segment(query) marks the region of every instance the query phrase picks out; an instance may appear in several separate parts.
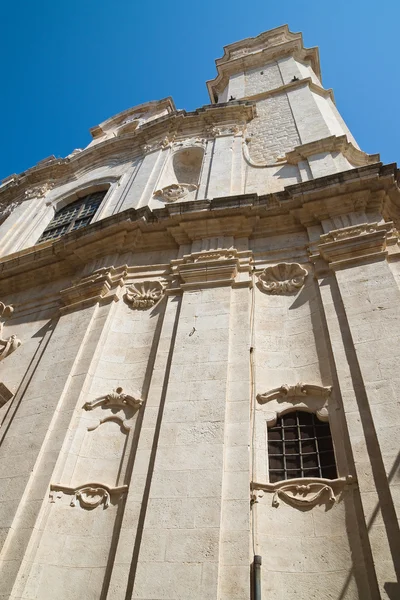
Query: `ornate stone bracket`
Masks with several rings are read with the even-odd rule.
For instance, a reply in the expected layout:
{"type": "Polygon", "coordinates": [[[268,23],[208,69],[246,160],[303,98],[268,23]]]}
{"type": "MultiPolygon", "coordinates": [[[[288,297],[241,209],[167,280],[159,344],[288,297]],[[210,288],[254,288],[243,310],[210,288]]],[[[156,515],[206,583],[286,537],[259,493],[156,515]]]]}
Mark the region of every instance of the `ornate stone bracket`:
{"type": "Polygon", "coordinates": [[[142,282],[138,282],[131,285],[127,290],[125,296],[126,301],[130,304],[133,309],[145,310],[150,308],[160,301],[164,293],[164,285],[158,281],[146,281],[142,282]]]}
{"type": "Polygon", "coordinates": [[[89,411],[99,406],[103,406],[104,405],[108,407],[125,408],[129,406],[135,409],[137,409],[141,407],[144,401],[131,395],[123,393],[123,387],[118,387],[114,390],[108,394],[95,399],[93,401],[87,402],[83,405],[84,409],[89,411]]]}
{"type": "Polygon", "coordinates": [[[0,301],[0,361],[5,358],[13,352],[20,346],[21,346],[22,342],[15,334],[11,335],[9,338],[5,339],[2,338],[4,324],[8,317],[12,315],[14,311],[14,307],[11,305],[6,305],[0,301]]]}
{"type": "Polygon", "coordinates": [[[304,284],[305,279],[308,271],[296,263],[280,263],[276,265],[268,267],[258,276],[258,285],[261,290],[270,294],[290,294],[298,291],[304,284]]]}
{"type": "Polygon", "coordinates": [[[317,247],[318,254],[312,254],[310,258],[314,259],[320,256],[328,262],[333,270],[339,269],[356,264],[365,260],[369,260],[373,257],[385,257],[387,254],[387,246],[396,243],[398,235],[392,222],[379,223],[375,222],[352,226],[330,231],[330,232],[320,236],[320,243],[317,247]]]}
{"type": "Polygon", "coordinates": [[[183,198],[193,191],[197,190],[198,186],[193,184],[179,183],[174,183],[154,192],[153,196],[157,199],[166,202],[175,202],[183,198]]]}
{"type": "Polygon", "coordinates": [[[173,274],[178,276],[183,282],[180,287],[183,289],[193,289],[211,287],[218,285],[238,285],[248,286],[250,281],[249,277],[251,252],[245,251],[239,252],[235,249],[217,249],[208,251],[196,252],[184,256],[180,259],[171,261],[171,269],[173,274]]]}
{"type": "Polygon", "coordinates": [[[70,503],[71,507],[79,506],[83,508],[91,510],[103,503],[103,508],[107,508],[112,500],[117,500],[121,499],[128,489],[127,485],[116,487],[110,487],[104,484],[98,483],[89,483],[74,487],[66,486],[58,484],[50,484],[50,494],[51,502],[54,503],[57,498],[61,498],[64,494],[73,496],[70,503]]]}
{"type": "Polygon", "coordinates": [[[60,292],[61,298],[65,306],[60,309],[61,314],[69,311],[83,308],[91,305],[97,302],[105,302],[119,299],[118,293],[118,289],[123,286],[125,277],[127,273],[127,266],[125,265],[120,267],[114,268],[114,266],[107,267],[95,270],[89,275],[73,281],[71,286],[65,289],[60,292]]]}
{"type": "Polygon", "coordinates": [[[316,505],[322,503],[326,503],[332,505],[337,501],[339,494],[343,491],[344,487],[354,483],[354,477],[350,476],[338,478],[333,480],[321,478],[298,478],[290,480],[286,480],[275,483],[252,483],[252,489],[254,494],[253,501],[258,502],[257,497],[263,496],[262,492],[268,492],[273,494],[272,502],[272,506],[279,507],[281,499],[293,507],[300,508],[311,508],[316,505]]]}
{"type": "Polygon", "coordinates": [[[307,410],[314,409],[318,418],[322,421],[328,421],[329,417],[328,408],[328,398],[331,396],[332,386],[325,386],[327,387],[299,382],[295,385],[291,385],[285,384],[262,394],[258,394],[256,398],[259,404],[263,405],[267,403],[272,403],[266,416],[268,426],[275,425],[278,415],[286,412],[294,408],[302,408],[307,410]],[[311,401],[305,402],[305,398],[310,398],[311,401]]]}

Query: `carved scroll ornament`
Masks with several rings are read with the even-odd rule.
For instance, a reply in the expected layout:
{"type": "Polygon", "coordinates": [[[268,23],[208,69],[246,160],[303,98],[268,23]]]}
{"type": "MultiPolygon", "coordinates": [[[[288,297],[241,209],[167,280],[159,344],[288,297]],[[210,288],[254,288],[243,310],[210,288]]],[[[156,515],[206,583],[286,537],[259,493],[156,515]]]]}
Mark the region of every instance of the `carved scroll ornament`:
{"type": "MultiPolygon", "coordinates": [[[[353,478],[350,474],[349,476],[331,480],[323,478],[298,478],[290,480],[285,480],[274,483],[264,483],[266,484],[254,483],[252,486],[253,490],[258,490],[273,493],[272,506],[279,507],[281,499],[293,507],[302,508],[310,508],[321,503],[327,503],[332,505],[337,501],[338,496],[345,486],[354,482],[353,478]]],[[[260,496],[259,493],[254,496],[260,496]]]]}
{"type": "Polygon", "coordinates": [[[14,307],[11,305],[6,306],[4,303],[0,302],[0,361],[4,359],[18,348],[22,343],[15,334],[11,335],[9,338],[5,339],[2,338],[4,323],[7,318],[12,315],[14,311],[14,307]]]}
{"type": "Polygon", "coordinates": [[[111,407],[124,408],[128,406],[135,408],[139,408],[143,404],[143,400],[135,397],[131,395],[124,393],[122,387],[118,387],[110,393],[101,397],[97,398],[90,402],[86,402],[82,407],[86,410],[92,410],[99,406],[105,405],[111,407]]]}
{"type": "Polygon", "coordinates": [[[322,421],[328,421],[329,417],[328,408],[328,400],[332,391],[332,386],[321,386],[299,382],[294,385],[285,384],[277,388],[272,389],[262,394],[257,394],[256,398],[259,404],[263,405],[271,402],[270,412],[266,414],[266,419],[268,426],[273,426],[276,422],[278,414],[282,414],[289,410],[293,410],[294,407],[310,410],[310,402],[305,402],[306,397],[313,400],[311,411],[316,413],[317,417],[322,421]]]}
{"type": "Polygon", "coordinates": [[[304,285],[304,282],[307,275],[307,271],[297,263],[280,263],[276,265],[268,267],[258,276],[258,285],[261,290],[270,294],[284,294],[296,292],[304,285]]]}
{"type": "Polygon", "coordinates": [[[76,487],[72,487],[55,484],[51,484],[50,491],[51,502],[55,502],[56,498],[61,498],[64,494],[73,496],[70,503],[71,507],[79,506],[83,508],[91,510],[102,504],[105,509],[109,506],[111,499],[120,499],[128,489],[127,485],[116,487],[110,487],[104,484],[98,483],[89,483],[76,487]]]}
{"type": "Polygon", "coordinates": [[[165,202],[174,202],[183,198],[189,194],[197,189],[197,185],[192,184],[180,183],[174,183],[154,192],[154,197],[165,202]]]}
{"type": "Polygon", "coordinates": [[[145,281],[133,284],[128,288],[125,296],[126,300],[134,309],[145,310],[155,305],[161,298],[164,292],[164,286],[158,281],[145,281]]]}

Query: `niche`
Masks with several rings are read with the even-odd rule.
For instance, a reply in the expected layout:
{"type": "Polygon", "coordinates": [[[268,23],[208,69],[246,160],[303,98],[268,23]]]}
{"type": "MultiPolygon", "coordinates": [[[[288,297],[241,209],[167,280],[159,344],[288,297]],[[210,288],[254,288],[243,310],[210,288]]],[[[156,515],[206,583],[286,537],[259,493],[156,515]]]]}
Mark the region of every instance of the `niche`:
{"type": "Polygon", "coordinates": [[[182,148],[173,153],[168,162],[160,181],[160,188],[154,192],[154,197],[164,202],[174,202],[183,199],[187,201],[195,199],[204,155],[204,148],[197,146],[182,148]]]}

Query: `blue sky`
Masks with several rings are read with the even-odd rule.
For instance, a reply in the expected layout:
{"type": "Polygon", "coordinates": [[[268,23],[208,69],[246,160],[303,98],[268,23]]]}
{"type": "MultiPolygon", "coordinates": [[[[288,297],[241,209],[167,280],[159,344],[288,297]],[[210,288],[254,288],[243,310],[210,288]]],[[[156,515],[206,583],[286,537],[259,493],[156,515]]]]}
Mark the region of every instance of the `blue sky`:
{"type": "Polygon", "coordinates": [[[151,3],[128,0],[71,0],[67,2],[15,0],[2,5],[0,47],[2,65],[2,90],[0,96],[0,109],[3,116],[0,150],[0,179],[28,168],[52,154],[63,158],[75,148],[85,146],[90,142],[89,128],[118,112],[137,104],[171,95],[177,107],[192,110],[209,102],[204,81],[215,76],[214,60],[222,55],[222,46],[286,23],[294,31],[302,31],[306,46],[319,46],[324,87],[333,87],[338,108],[363,150],[369,153],[379,152],[384,163],[400,161],[400,121],[398,108],[400,95],[399,57],[400,0],[384,0],[378,4],[369,0],[339,0],[327,3],[322,0],[241,1],[163,2],[156,0],[151,3]]]}

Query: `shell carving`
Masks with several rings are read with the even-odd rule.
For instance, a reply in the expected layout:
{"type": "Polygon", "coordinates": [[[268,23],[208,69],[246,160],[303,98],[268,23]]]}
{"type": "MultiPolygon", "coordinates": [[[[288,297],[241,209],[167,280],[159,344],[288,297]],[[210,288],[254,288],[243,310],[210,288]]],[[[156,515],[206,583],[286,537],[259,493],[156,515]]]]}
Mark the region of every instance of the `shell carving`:
{"type": "Polygon", "coordinates": [[[181,183],[182,184],[175,183],[154,192],[154,197],[161,200],[165,202],[174,202],[183,198],[189,193],[197,189],[197,186],[193,184],[189,184],[181,183]]]}
{"type": "Polygon", "coordinates": [[[304,285],[305,278],[307,275],[307,271],[297,263],[280,263],[276,265],[268,267],[259,275],[258,283],[261,290],[270,294],[284,294],[296,292],[304,285]]]}
{"type": "Polygon", "coordinates": [[[158,281],[145,281],[133,284],[127,289],[126,295],[126,299],[133,309],[145,310],[155,305],[161,298],[164,292],[164,286],[158,281]]]}

